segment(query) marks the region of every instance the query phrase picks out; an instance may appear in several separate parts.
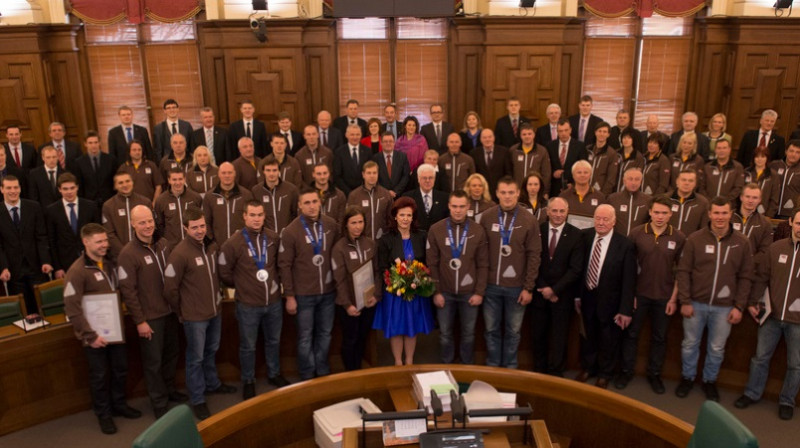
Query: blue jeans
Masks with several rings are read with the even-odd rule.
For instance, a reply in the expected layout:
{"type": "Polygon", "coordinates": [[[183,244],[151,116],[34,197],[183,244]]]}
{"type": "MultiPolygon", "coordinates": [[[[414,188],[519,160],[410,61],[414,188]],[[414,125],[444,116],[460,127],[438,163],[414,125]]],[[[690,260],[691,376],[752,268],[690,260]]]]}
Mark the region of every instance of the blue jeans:
{"type": "Polygon", "coordinates": [[[242,383],[247,384],[255,382],[255,366],[257,340],[260,326],[263,335],[265,356],[269,379],[280,374],[280,338],[282,326],[283,308],[282,301],[278,301],[266,306],[250,306],[236,301],[236,315],[238,323],[240,339],[239,344],[239,353],[242,383]]]}
{"type": "Polygon", "coordinates": [[[483,312],[486,329],[485,336],[488,354],[487,359],[487,365],[511,368],[517,368],[517,353],[520,340],[520,331],[524,315],[525,306],[520,305],[517,301],[522,290],[522,287],[502,287],[488,284],[483,303],[483,312]],[[504,322],[503,329],[500,328],[504,322]]]}
{"type": "Polygon", "coordinates": [[[705,327],[708,326],[707,351],[704,362],[703,377],[703,382],[715,382],[717,378],[724,355],[726,342],[731,330],[731,324],[727,322],[727,318],[733,306],[715,306],[692,301],[695,316],[683,319],[684,337],[682,343],[682,373],[683,377],[694,380],[696,376],[699,356],[699,348],[705,327]]]}
{"type": "Polygon", "coordinates": [[[756,354],[751,360],[749,380],[746,386],[744,394],[754,400],[759,400],[763,393],[768,377],[770,361],[782,334],[785,338],[787,347],[787,369],[779,398],[779,405],[795,406],[795,398],[800,388],[800,324],[787,323],[770,317],[758,330],[758,340],[756,354]]]}
{"type": "Polygon", "coordinates": [[[218,389],[221,383],[216,370],[215,357],[220,344],[221,328],[221,316],[219,315],[209,320],[201,321],[184,321],[183,325],[186,338],[186,383],[192,405],[200,404],[205,402],[204,392],[218,389]]]}
{"type": "Polygon", "coordinates": [[[302,380],[310,379],[315,376],[322,376],[330,373],[328,357],[335,310],[335,291],[328,294],[304,296],[296,296],[297,306],[297,312],[296,316],[298,337],[297,352],[297,360],[299,375],[302,380]]]}
{"type": "Polygon", "coordinates": [[[442,293],[445,299],[444,308],[437,308],[437,317],[440,328],[440,346],[442,363],[450,363],[454,362],[455,353],[454,340],[453,336],[456,312],[458,313],[460,322],[460,359],[462,364],[472,364],[474,360],[474,350],[475,328],[479,307],[470,305],[468,302],[472,294],[457,295],[446,293],[442,293]]]}

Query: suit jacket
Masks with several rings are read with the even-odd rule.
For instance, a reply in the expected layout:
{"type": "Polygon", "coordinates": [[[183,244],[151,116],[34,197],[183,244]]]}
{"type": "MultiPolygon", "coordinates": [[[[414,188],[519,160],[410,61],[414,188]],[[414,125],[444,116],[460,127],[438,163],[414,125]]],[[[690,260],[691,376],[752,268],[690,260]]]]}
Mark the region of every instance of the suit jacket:
{"type": "MultiPolygon", "coordinates": [[[[61,200],[51,204],[45,208],[45,219],[47,226],[47,232],[53,260],[53,269],[58,270],[67,270],[76,259],[83,253],[84,249],[79,233],[73,233],[67,213],[61,200]]],[[[94,201],[78,198],[78,229],[89,223],[100,223],[100,218],[99,208],[94,201]]]]}
{"type": "Polygon", "coordinates": [[[790,140],[800,139],[800,127],[792,132],[790,136],[790,140]]]}
{"type": "MultiPolygon", "coordinates": [[[[28,177],[28,198],[37,202],[44,208],[61,198],[60,193],[53,186],[49,178],[45,167],[42,165],[31,170],[28,177]]],[[[56,179],[65,172],[57,165],[56,174],[56,179]]]]}
{"type": "Polygon", "coordinates": [[[446,142],[449,135],[455,131],[454,127],[450,122],[441,121],[441,143],[437,140],[434,125],[433,123],[427,123],[421,127],[420,134],[426,139],[429,149],[435,149],[441,154],[445,153],[447,150],[446,142]]]}
{"type": "Polygon", "coordinates": [[[580,281],[581,295],[581,306],[584,319],[596,318],[601,322],[611,322],[616,314],[633,316],[637,271],[637,263],[634,243],[629,239],[616,231],[612,231],[610,243],[604,260],[602,264],[597,286],[593,294],[589,294],[586,286],[592,249],[596,233],[594,227],[583,231],[584,269],[584,278],[580,281]]]}
{"type": "MultiPolygon", "coordinates": [[[[740,162],[745,167],[749,167],[752,163],[755,151],[758,146],[760,139],[760,129],[756,130],[749,130],[745,132],[737,152],[736,160],[740,162]]],[[[785,156],[785,139],[781,136],[773,129],[768,144],[768,148],[770,160],[782,160],[785,156]]]]}
{"type": "MultiPolygon", "coordinates": [[[[395,141],[401,134],[402,136],[402,122],[400,121],[395,121],[394,124],[394,129],[395,141]]],[[[383,134],[387,129],[387,123],[382,123],[380,127],[380,133],[383,134]]]]}
{"type": "MultiPolygon", "coordinates": [[[[340,116],[333,120],[332,127],[336,129],[344,136],[349,125],[349,117],[345,116],[340,116]]],[[[362,137],[370,135],[369,134],[367,126],[367,121],[359,117],[356,119],[357,123],[361,129],[362,137]]]]}
{"type": "Polygon", "coordinates": [[[549,254],[549,247],[551,235],[548,222],[540,224],[540,231],[542,243],[541,264],[536,282],[537,288],[551,287],[560,300],[571,301],[579,292],[580,287],[579,283],[584,277],[584,253],[583,234],[581,230],[566,222],[558,240],[552,259],[549,254]]]}
{"type": "MultiPolygon", "coordinates": [[[[587,124],[587,127],[585,132],[583,144],[588,146],[595,143],[595,127],[604,120],[594,114],[590,114],[587,124]]],[[[572,129],[571,137],[577,141],[579,137],[580,113],[569,117],[569,121],[572,129]]]]}
{"type": "Polygon", "coordinates": [[[480,139],[481,132],[479,129],[477,136],[475,145],[473,145],[472,140],[468,136],[467,131],[463,131],[459,133],[462,143],[461,152],[470,155],[476,149],[482,146],[480,139]]]}
{"type": "Polygon", "coordinates": [[[480,147],[473,151],[471,155],[475,161],[476,172],[484,176],[489,184],[490,194],[496,201],[496,189],[498,180],[507,175],[513,175],[513,166],[509,150],[502,146],[495,145],[493,149],[493,154],[491,164],[487,167],[484,147],[480,147]]]}
{"type": "MultiPolygon", "coordinates": [[[[121,124],[110,129],[108,133],[108,144],[109,154],[113,157],[117,167],[123,163],[128,159],[128,145],[125,133],[121,124]]],[[[133,138],[143,142],[144,152],[146,158],[156,163],[160,162],[160,158],[156,158],[147,129],[134,123],[133,128],[133,138]]]]}
{"type": "MultiPolygon", "coordinates": [[[[168,124],[166,120],[157,124],[153,130],[153,147],[157,160],[161,160],[164,156],[171,157],[172,151],[170,142],[172,134],[172,130],[168,128],[168,124]]],[[[192,139],[193,129],[191,124],[187,121],[179,119],[177,128],[179,133],[185,137],[187,145],[187,148],[193,148],[193,143],[192,139]]]]}
{"type": "Polygon", "coordinates": [[[568,145],[567,154],[564,165],[562,166],[559,158],[560,144],[560,140],[551,141],[547,146],[548,154],[550,158],[551,168],[551,173],[562,168],[564,171],[560,180],[554,177],[551,180],[550,197],[558,196],[562,190],[566,189],[568,184],[573,182],[571,173],[572,165],[579,160],[587,160],[588,154],[584,144],[580,142],[575,138],[571,138],[568,145]]]}
{"type": "MultiPolygon", "coordinates": [[[[434,186],[434,190],[441,191],[446,191],[450,184],[449,177],[444,170],[440,170],[436,172],[434,186]]],[[[410,181],[407,190],[408,191],[414,190],[419,188],[417,173],[419,166],[410,174],[410,181]]]]}
{"type": "MultiPolygon", "coordinates": [[[[17,167],[13,161],[11,162],[7,161],[5,169],[5,173],[0,172],[0,183],[5,176],[11,175],[19,179],[20,185],[22,190],[21,195],[22,198],[28,198],[28,186],[27,177],[26,173],[17,167]]],[[[0,193],[0,199],[4,196],[0,193]]]]}
{"type": "MultiPolygon", "coordinates": [[[[62,144],[62,150],[65,156],[65,160],[66,170],[71,172],[71,168],[73,165],[75,160],[83,154],[81,148],[80,144],[78,142],[70,141],[65,139],[62,144]]],[[[41,155],[41,149],[47,146],[51,146],[55,147],[52,141],[48,141],[48,142],[38,147],[38,151],[41,155]]]]}
{"type": "Polygon", "coordinates": [[[375,154],[372,159],[378,164],[379,172],[379,184],[388,190],[394,191],[398,196],[402,195],[407,189],[410,181],[410,166],[404,153],[397,151],[392,151],[392,174],[389,178],[386,162],[386,158],[384,153],[375,154]]]}
{"type": "Polygon", "coordinates": [[[535,143],[545,146],[551,141],[553,140],[551,137],[550,125],[549,122],[541,126],[536,129],[535,136],[535,143]]]}
{"type": "MultiPolygon", "coordinates": [[[[263,158],[267,155],[272,153],[269,143],[268,136],[264,122],[254,118],[252,122],[251,137],[253,139],[256,157],[263,158]]],[[[246,136],[244,120],[239,120],[232,123],[228,130],[228,137],[229,141],[228,145],[230,154],[230,160],[235,160],[241,156],[238,149],[238,140],[246,136]]]]}
{"type": "Polygon", "coordinates": [[[75,163],[76,169],[74,173],[78,179],[79,185],[79,196],[96,202],[100,209],[103,203],[112,197],[115,193],[113,187],[113,177],[116,172],[117,165],[112,156],[101,152],[99,162],[99,168],[98,173],[95,173],[89,154],[80,157],[75,163]]]}
{"type": "MultiPolygon", "coordinates": [[[[228,161],[232,161],[230,148],[229,144],[228,133],[225,128],[214,126],[213,129],[214,141],[214,145],[213,149],[215,161],[217,166],[222,163],[228,161]]],[[[192,154],[199,145],[208,146],[208,142],[206,141],[205,128],[201,126],[201,127],[193,131],[192,136],[192,144],[190,147],[192,154]]]]}
{"type": "Polygon", "coordinates": [[[340,189],[347,197],[351,191],[359,186],[363,183],[362,168],[367,161],[372,160],[372,149],[363,145],[359,145],[359,162],[357,166],[353,160],[349,149],[349,145],[345,144],[337,148],[334,152],[334,172],[333,177],[336,187],[340,189]]]}
{"type": "MultiPolygon", "coordinates": [[[[710,141],[708,137],[696,131],[697,139],[697,152],[705,161],[709,161],[710,149],[710,141]]],[[[666,153],[668,155],[675,153],[678,149],[680,139],[684,132],[683,130],[679,130],[671,135],[669,144],[666,153]]]]}
{"type": "Polygon", "coordinates": [[[417,205],[417,224],[419,229],[427,231],[433,224],[449,217],[449,210],[448,205],[449,195],[442,191],[436,190],[432,190],[432,199],[433,203],[430,212],[426,213],[422,196],[421,190],[418,188],[407,192],[403,196],[413,198],[417,205]]]}
{"type": "Polygon", "coordinates": [[[318,129],[320,136],[320,144],[326,146],[335,150],[337,148],[347,143],[342,132],[335,128],[336,127],[330,126],[326,131],[328,135],[327,138],[327,142],[323,144],[323,132],[318,129]]]}
{"type": "MultiPolygon", "coordinates": [[[[27,175],[29,171],[41,163],[40,157],[34,146],[32,144],[25,142],[20,142],[21,152],[21,166],[16,167],[27,175]]],[[[7,164],[11,164],[16,165],[16,161],[10,149],[10,145],[8,143],[4,143],[7,164]]]]}
{"type": "MultiPolygon", "coordinates": [[[[293,130],[290,130],[291,137],[292,141],[291,147],[287,147],[287,153],[294,157],[297,152],[303,147],[305,146],[305,140],[302,134],[293,130]]],[[[281,133],[280,129],[279,131],[275,133],[281,133]]]]}
{"type": "Polygon", "coordinates": [[[19,203],[20,211],[20,224],[18,229],[14,224],[10,214],[4,204],[0,207],[0,270],[9,269],[13,278],[20,274],[21,270],[25,265],[35,273],[41,273],[41,265],[46,264],[51,264],[50,252],[45,221],[41,206],[36,202],[21,198],[19,203]]]}
{"type": "MultiPolygon", "coordinates": [[[[377,268],[380,274],[377,278],[383,279],[383,271],[393,266],[395,258],[405,259],[402,238],[398,231],[394,230],[390,230],[379,239],[377,243],[377,268]]],[[[411,233],[411,241],[415,259],[425,264],[427,239],[427,232],[420,230],[411,233]]],[[[381,281],[381,288],[385,287],[381,281]]]]}
{"type": "Polygon", "coordinates": [[[515,144],[520,143],[521,141],[518,134],[520,126],[525,123],[531,124],[530,119],[519,115],[518,129],[516,135],[513,131],[512,123],[509,115],[504,115],[497,120],[495,127],[495,144],[509,148],[515,144]]]}
{"type": "MultiPolygon", "coordinates": [[[[611,129],[608,141],[609,146],[618,150],[622,147],[621,140],[621,136],[622,130],[616,125],[611,128],[611,129]]],[[[633,144],[635,149],[641,152],[646,152],[646,146],[647,130],[644,131],[644,137],[642,137],[642,132],[635,129],[631,126],[628,127],[633,130],[635,138],[633,144]]]]}

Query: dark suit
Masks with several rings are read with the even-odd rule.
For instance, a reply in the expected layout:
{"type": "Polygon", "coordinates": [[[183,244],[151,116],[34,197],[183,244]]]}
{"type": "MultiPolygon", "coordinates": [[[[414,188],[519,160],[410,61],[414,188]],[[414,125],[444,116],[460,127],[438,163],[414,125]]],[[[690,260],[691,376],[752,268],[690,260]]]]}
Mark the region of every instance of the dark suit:
{"type": "MultiPolygon", "coordinates": [[[[749,130],[745,132],[737,152],[736,160],[740,162],[745,167],[749,167],[753,161],[755,151],[760,141],[761,137],[760,130],[749,130]]],[[[785,139],[781,136],[773,129],[767,147],[768,148],[769,160],[783,160],[785,157],[785,139]]]]}
{"type": "MultiPolygon", "coordinates": [[[[306,145],[305,140],[302,134],[291,129],[289,132],[291,136],[291,146],[289,146],[287,141],[287,153],[294,157],[297,152],[306,145]]],[[[276,134],[282,134],[283,132],[279,130],[276,134]]]]}
{"type": "Polygon", "coordinates": [[[454,127],[450,122],[441,121],[441,142],[437,141],[435,128],[433,123],[426,124],[421,127],[420,134],[426,139],[429,149],[436,149],[441,155],[447,151],[447,144],[446,144],[448,136],[455,131],[454,127]]]}
{"type": "Polygon", "coordinates": [[[597,373],[600,378],[611,379],[614,373],[622,334],[621,328],[614,322],[614,318],[618,313],[631,318],[633,314],[637,269],[637,261],[633,242],[615,230],[610,233],[611,238],[605,258],[601,265],[597,286],[592,290],[588,290],[587,284],[592,253],[596,233],[594,227],[583,231],[584,264],[584,277],[580,282],[581,312],[587,336],[581,343],[581,364],[583,369],[591,374],[597,373]]]}
{"type": "Polygon", "coordinates": [[[519,127],[525,123],[529,124],[531,123],[529,119],[520,115],[518,121],[517,133],[514,133],[510,115],[504,115],[497,120],[495,127],[495,144],[509,148],[515,144],[522,142],[519,137],[519,127]]]}
{"type": "Polygon", "coordinates": [[[33,290],[33,285],[46,281],[46,277],[41,272],[42,265],[51,264],[46,225],[41,206],[36,202],[22,198],[18,203],[20,216],[20,225],[16,227],[4,202],[0,208],[0,271],[7,269],[11,272],[11,279],[8,283],[8,288],[11,295],[23,293],[28,313],[38,312],[33,290]]]}
{"type": "Polygon", "coordinates": [[[392,174],[390,179],[388,173],[385,153],[379,153],[374,155],[372,159],[378,164],[379,172],[379,184],[388,190],[394,191],[398,197],[407,190],[410,180],[410,167],[406,155],[398,151],[392,151],[392,174]]]}
{"type": "Polygon", "coordinates": [[[480,139],[481,132],[479,131],[476,138],[476,143],[474,146],[472,141],[469,137],[467,131],[463,131],[459,133],[462,142],[461,151],[463,153],[469,155],[476,149],[482,146],[480,139]]]}
{"type": "MultiPolygon", "coordinates": [[[[255,155],[260,158],[264,158],[267,155],[272,153],[265,124],[261,120],[253,119],[251,128],[251,137],[254,143],[255,155]]],[[[238,149],[238,143],[241,138],[246,136],[246,133],[244,120],[239,120],[232,123],[228,130],[228,137],[229,141],[228,145],[230,154],[230,160],[235,160],[241,156],[238,149]]]]}
{"type": "MultiPolygon", "coordinates": [[[[20,186],[22,190],[21,197],[28,198],[28,190],[27,175],[14,164],[14,162],[7,162],[4,171],[0,171],[0,183],[4,177],[11,175],[15,177],[19,180],[20,186]]],[[[0,199],[4,196],[0,193],[0,199]]]]}
{"type": "MultiPolygon", "coordinates": [[[[213,131],[213,144],[214,142],[213,151],[217,167],[221,163],[228,161],[232,161],[228,138],[228,133],[225,128],[214,126],[213,131]]],[[[189,147],[192,154],[197,147],[202,145],[208,147],[208,142],[206,141],[205,128],[201,127],[193,131],[192,138],[192,145],[189,147]]]]}
{"type": "MultiPolygon", "coordinates": [[[[49,244],[53,257],[53,270],[68,270],[72,263],[83,253],[84,249],[79,233],[74,233],[71,228],[68,215],[65,209],[63,201],[60,200],[51,204],[44,209],[49,244]]],[[[100,215],[98,206],[94,201],[78,198],[77,203],[78,229],[91,222],[100,223],[100,215]]]]}
{"type": "MultiPolygon", "coordinates": [[[[621,140],[621,135],[623,131],[619,126],[616,125],[611,128],[608,143],[614,149],[618,150],[622,147],[621,140]]],[[[642,142],[646,143],[646,140],[641,140],[641,132],[629,126],[628,128],[633,129],[635,137],[633,144],[634,148],[640,151],[644,151],[641,148],[643,147],[642,142]]],[[[645,133],[646,136],[646,130],[645,133]]]]}
{"type": "MultiPolygon", "coordinates": [[[[65,158],[66,171],[71,171],[71,167],[73,166],[75,160],[82,155],[81,145],[77,142],[65,140],[62,143],[62,150],[64,154],[65,158]]],[[[53,146],[55,149],[56,145],[51,140],[37,148],[40,155],[42,149],[46,146],[53,146]]]]}
{"type": "Polygon", "coordinates": [[[344,137],[344,134],[337,129],[333,127],[329,127],[325,132],[327,132],[327,139],[323,140],[323,132],[318,126],[318,131],[320,135],[319,140],[320,144],[329,148],[335,149],[347,143],[344,137]]]}
{"type": "MultiPolygon", "coordinates": [[[[346,130],[350,123],[350,117],[346,116],[340,116],[333,120],[332,127],[338,130],[343,136],[346,135],[346,130]]],[[[356,118],[356,121],[362,132],[362,137],[368,136],[369,134],[367,125],[367,121],[361,118],[356,118]]]]}
{"type": "MultiPolygon", "coordinates": [[[[39,166],[30,171],[28,178],[28,197],[37,202],[44,208],[45,208],[62,197],[57,189],[50,180],[45,166],[39,166]]],[[[57,181],[58,176],[66,172],[57,165],[55,177],[57,181]]]]}
{"type": "MultiPolygon", "coordinates": [[[[29,143],[22,142],[18,145],[21,149],[20,153],[21,161],[20,159],[21,166],[16,166],[27,175],[29,171],[41,163],[40,157],[34,146],[29,143]]],[[[8,143],[4,143],[6,155],[6,163],[16,165],[16,161],[8,143]]]]}
{"type": "Polygon", "coordinates": [[[800,139],[800,128],[797,129],[791,133],[790,137],[790,141],[793,140],[800,139]]]}
{"type": "Polygon", "coordinates": [[[537,128],[535,134],[535,143],[545,146],[553,140],[551,134],[550,125],[551,124],[547,123],[537,128]]]}
{"type": "Polygon", "coordinates": [[[116,172],[116,164],[111,156],[101,152],[99,162],[99,169],[96,173],[92,165],[91,158],[88,154],[80,157],[75,163],[76,169],[75,174],[79,183],[79,196],[96,202],[98,208],[101,208],[103,203],[112,197],[115,193],[113,187],[113,177],[116,172]]]}
{"type": "Polygon", "coordinates": [[[541,293],[535,291],[532,304],[534,309],[532,323],[534,347],[534,371],[562,376],[565,369],[566,349],[570,319],[574,301],[579,291],[579,283],[583,279],[584,257],[583,233],[577,228],[566,222],[562,228],[552,259],[550,256],[549,247],[552,236],[549,223],[540,224],[540,231],[542,244],[541,263],[536,283],[537,289],[550,287],[559,300],[554,303],[544,299],[541,293]]]}
{"type": "MultiPolygon", "coordinates": [[[[402,121],[395,121],[394,124],[394,129],[395,141],[403,132],[402,125],[402,121]]],[[[383,123],[380,127],[380,133],[382,134],[386,132],[388,123],[383,123]]]]}
{"type": "MultiPolygon", "coordinates": [[[[394,260],[398,258],[402,260],[405,256],[403,248],[403,241],[399,232],[395,230],[390,230],[377,241],[377,267],[382,276],[382,272],[394,265],[394,260]]],[[[411,242],[414,254],[414,259],[419,261],[425,263],[427,239],[427,233],[424,231],[411,232],[411,242]]]]}
{"type": "MultiPolygon", "coordinates": [[[[160,160],[164,157],[171,157],[172,153],[171,144],[172,130],[166,120],[157,124],[153,130],[153,146],[156,157],[160,160]]],[[[187,148],[193,148],[193,143],[192,138],[193,130],[192,126],[189,122],[179,119],[177,126],[178,132],[183,135],[186,140],[187,148]]]]}
{"type": "MultiPolygon", "coordinates": [[[[585,131],[583,144],[586,145],[594,144],[596,139],[595,134],[595,127],[604,120],[594,114],[590,114],[585,131]]],[[[571,134],[572,138],[579,141],[580,113],[569,117],[569,120],[572,130],[571,134]]]]}
{"type": "MultiPolygon", "coordinates": [[[[444,170],[440,170],[436,172],[434,184],[434,190],[441,191],[446,191],[449,185],[449,177],[444,170]]],[[[419,188],[419,184],[418,180],[417,173],[419,166],[411,173],[409,184],[406,191],[410,191],[419,188]]]]}
{"type": "MultiPolygon", "coordinates": [[[[108,133],[108,146],[109,150],[108,154],[113,157],[117,167],[123,163],[128,159],[128,144],[124,130],[121,124],[110,129],[108,133]]],[[[156,163],[160,162],[160,158],[156,158],[147,129],[139,125],[133,124],[133,138],[142,142],[144,147],[144,154],[146,158],[156,163]]]]}
{"type": "Polygon", "coordinates": [[[347,197],[351,191],[359,186],[363,183],[362,168],[367,161],[372,160],[372,152],[371,148],[361,145],[358,146],[358,164],[356,165],[352,157],[349,144],[345,144],[337,148],[334,152],[334,158],[333,162],[334,168],[333,178],[335,182],[336,187],[340,189],[347,197]]]}
{"type": "Polygon", "coordinates": [[[513,175],[513,166],[509,150],[501,146],[495,145],[493,149],[493,154],[491,164],[487,167],[484,147],[480,147],[472,152],[471,156],[474,160],[476,172],[483,175],[489,185],[489,193],[496,202],[496,189],[498,180],[507,175],[513,175]]]}
{"type": "Polygon", "coordinates": [[[432,190],[432,202],[430,212],[426,213],[421,190],[418,187],[413,190],[406,192],[403,196],[413,198],[417,205],[417,224],[419,229],[427,231],[433,224],[449,217],[449,208],[448,206],[449,194],[442,191],[436,190],[432,190]]]}
{"type": "MultiPolygon", "coordinates": [[[[697,139],[697,152],[705,161],[709,161],[710,149],[710,141],[708,137],[696,131],[695,132],[697,139]]],[[[671,134],[669,145],[665,154],[670,155],[678,151],[680,139],[684,132],[685,131],[681,130],[671,134]]]]}
{"type": "Polygon", "coordinates": [[[561,140],[551,141],[547,146],[548,154],[550,158],[551,168],[551,173],[562,168],[564,171],[560,180],[554,177],[551,180],[550,197],[558,196],[562,190],[568,188],[568,184],[573,182],[571,173],[572,165],[579,160],[586,160],[588,155],[584,144],[580,142],[575,138],[571,138],[568,144],[567,155],[565,159],[565,165],[561,165],[559,156],[561,140]]]}

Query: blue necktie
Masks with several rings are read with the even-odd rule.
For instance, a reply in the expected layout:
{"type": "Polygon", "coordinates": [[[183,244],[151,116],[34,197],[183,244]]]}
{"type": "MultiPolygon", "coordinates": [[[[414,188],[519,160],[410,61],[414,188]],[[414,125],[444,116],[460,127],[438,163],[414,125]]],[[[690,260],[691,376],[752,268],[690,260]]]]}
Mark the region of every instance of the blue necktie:
{"type": "Polygon", "coordinates": [[[126,128],[127,132],[127,140],[129,144],[133,139],[132,130],[131,126],[126,128]]]}
{"type": "Polygon", "coordinates": [[[18,228],[19,228],[20,222],[20,217],[18,211],[18,207],[15,206],[11,208],[12,214],[12,218],[14,225],[18,228]]]}
{"type": "Polygon", "coordinates": [[[69,215],[70,225],[72,229],[73,233],[78,234],[78,218],[76,214],[75,209],[76,204],[74,203],[68,203],[68,205],[70,209],[69,215]]]}

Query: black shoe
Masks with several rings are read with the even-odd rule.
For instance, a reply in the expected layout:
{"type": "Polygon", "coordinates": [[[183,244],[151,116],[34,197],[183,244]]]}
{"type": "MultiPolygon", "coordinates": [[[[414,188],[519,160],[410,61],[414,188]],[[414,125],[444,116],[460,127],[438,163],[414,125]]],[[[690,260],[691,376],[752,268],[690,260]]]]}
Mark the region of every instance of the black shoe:
{"type": "Polygon", "coordinates": [[[753,399],[743,394],[743,395],[738,398],[735,402],[734,405],[735,407],[740,409],[744,409],[755,403],[756,403],[757,400],[753,400],[753,399]]]}
{"type": "Polygon", "coordinates": [[[702,389],[705,393],[707,400],[718,402],[720,398],[715,382],[703,382],[702,389]]]}
{"type": "Polygon", "coordinates": [[[268,383],[278,388],[284,387],[290,385],[291,383],[282,376],[281,374],[278,375],[274,377],[268,378],[268,383]]]}
{"type": "Polygon", "coordinates": [[[653,392],[657,394],[665,394],[665,387],[662,380],[661,380],[660,376],[656,375],[648,375],[647,378],[653,392]]]}
{"type": "Polygon", "coordinates": [[[115,408],[111,411],[113,416],[119,416],[123,417],[127,419],[139,419],[142,415],[141,411],[126,405],[124,408],[115,408]]]}
{"type": "Polygon", "coordinates": [[[183,403],[187,401],[189,399],[188,395],[182,393],[177,391],[174,391],[169,393],[168,400],[171,402],[183,403]]]}
{"type": "Polygon", "coordinates": [[[788,420],[792,419],[793,415],[793,407],[788,405],[780,405],[779,408],[779,415],[780,419],[784,420],[788,420]]]}
{"type": "Polygon", "coordinates": [[[206,419],[210,417],[211,415],[206,403],[201,403],[193,406],[193,412],[196,418],[201,421],[206,419]]]}
{"type": "Polygon", "coordinates": [[[219,387],[213,390],[207,391],[205,392],[208,394],[231,394],[236,392],[237,388],[233,386],[227,385],[223,383],[221,383],[219,387]]]}
{"type": "Polygon", "coordinates": [[[167,413],[169,409],[168,406],[158,408],[154,408],[154,415],[156,420],[160,419],[161,417],[167,413]]]}
{"type": "Polygon", "coordinates": [[[254,397],[255,395],[255,383],[248,383],[243,385],[243,400],[247,400],[254,397]]]}
{"type": "Polygon", "coordinates": [[[117,428],[112,418],[110,417],[98,417],[100,427],[103,434],[114,434],[117,432],[117,428]]]}
{"type": "Polygon", "coordinates": [[[633,374],[628,372],[621,372],[616,378],[614,382],[615,388],[620,390],[625,389],[633,377],[633,374]]]}
{"type": "Polygon", "coordinates": [[[677,397],[682,398],[686,397],[692,389],[694,385],[694,381],[686,377],[682,377],[681,381],[676,389],[675,393],[677,397]]]}

